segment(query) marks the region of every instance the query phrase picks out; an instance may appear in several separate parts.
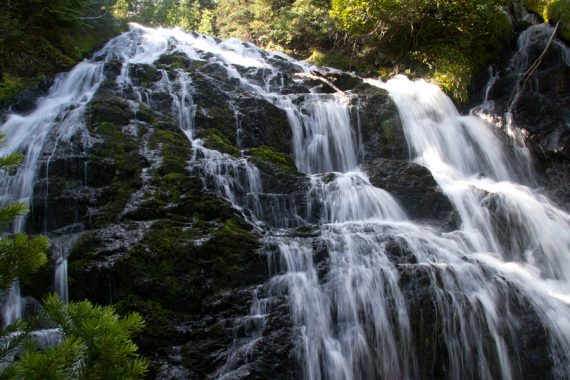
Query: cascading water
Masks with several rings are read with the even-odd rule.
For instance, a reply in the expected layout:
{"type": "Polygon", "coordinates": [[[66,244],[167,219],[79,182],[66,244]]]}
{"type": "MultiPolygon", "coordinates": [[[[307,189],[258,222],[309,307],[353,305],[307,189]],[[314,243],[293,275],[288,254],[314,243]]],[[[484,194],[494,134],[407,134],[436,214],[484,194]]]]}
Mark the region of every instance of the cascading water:
{"type": "MultiPolygon", "coordinates": [[[[505,148],[490,125],[473,116],[459,116],[449,100],[437,87],[422,81],[414,83],[403,77],[399,77],[379,86],[389,90],[399,110],[408,142],[415,160],[428,168],[442,189],[453,203],[461,218],[460,231],[468,250],[464,251],[473,261],[482,263],[480,270],[492,270],[505,275],[526,296],[549,330],[553,355],[560,355],[561,374],[568,374],[568,344],[569,340],[567,304],[569,287],[567,272],[570,261],[568,254],[570,247],[569,215],[553,206],[545,197],[526,185],[528,179],[516,173],[525,173],[529,165],[522,155],[513,155],[519,160],[511,161],[504,155],[505,148]]],[[[494,289],[479,300],[496,321],[505,289],[494,289]]],[[[516,359],[511,356],[503,341],[496,348],[505,366],[501,374],[506,378],[516,377],[516,359]]],[[[479,294],[485,287],[473,282],[470,287],[480,286],[479,294]]],[[[496,329],[487,317],[488,328],[496,329]]],[[[483,371],[480,376],[487,377],[483,371]]]]}
{"type": "MultiPolygon", "coordinates": [[[[4,187],[3,203],[29,199],[38,163],[48,135],[57,134],[56,141],[66,141],[86,124],[82,120],[83,108],[103,80],[103,65],[117,59],[123,64],[115,83],[131,98],[152,108],[162,101],[160,94],[168,94],[171,116],[192,143],[192,156],[187,158],[190,173],[199,174],[206,189],[225,199],[262,233],[273,278],[255,290],[250,314],[236,321],[236,328],[250,331],[250,339],[237,338],[225,354],[227,360],[211,376],[228,379],[247,377],[247,371],[239,371],[264,336],[272,297],[279,296],[288,302],[295,357],[305,379],[413,379],[432,375],[422,355],[423,316],[416,310],[416,290],[431,306],[434,337],[432,351],[437,349],[444,377],[455,379],[523,378],[525,353],[517,348],[521,342],[521,309],[535,316],[547,335],[555,375],[561,379],[570,376],[570,278],[570,217],[532,188],[530,166],[523,153],[511,156],[492,126],[473,116],[460,116],[450,100],[435,86],[398,77],[386,83],[368,81],[372,85],[387,89],[397,105],[413,160],[427,168],[457,210],[461,225],[455,232],[413,222],[391,194],[374,186],[360,168],[363,147],[349,93],[282,93],[285,81],[278,64],[285,61],[298,73],[320,70],[277,53],[266,53],[237,39],[218,42],[210,38],[176,30],[150,29],[134,25],[130,31],[111,41],[103,50],[62,78],[34,113],[24,117],[13,114],[1,128],[9,143],[1,152],[25,151],[26,163],[4,187]],[[194,122],[197,110],[196,91],[191,76],[181,68],[174,73],[160,70],[160,78],[150,85],[138,85],[131,74],[136,65],[155,63],[163,53],[181,53],[240,84],[243,94],[269,102],[283,111],[291,128],[292,150],[297,169],[307,177],[304,211],[282,194],[265,193],[261,172],[242,145],[241,116],[236,108],[234,114],[237,151],[230,155],[205,146],[205,139],[196,136],[194,122]],[[297,227],[313,228],[309,237],[294,233],[297,227]]],[[[5,322],[17,317],[4,315],[5,322]]]]}
{"type": "MultiPolygon", "coordinates": [[[[54,135],[56,141],[69,141],[73,135],[84,132],[77,127],[85,125],[82,120],[84,107],[90,100],[103,78],[102,73],[103,65],[90,62],[84,62],[76,66],[71,72],[57,78],[48,95],[38,101],[36,110],[26,116],[22,116],[13,114],[8,117],[5,123],[0,126],[0,130],[6,137],[7,142],[0,149],[0,156],[6,155],[16,152],[24,153],[24,162],[18,169],[16,175],[3,177],[0,185],[3,191],[0,197],[0,207],[9,203],[19,202],[29,204],[32,196],[33,182],[43,154],[48,156],[47,162],[49,166],[49,153],[44,150],[49,137],[54,135]]],[[[21,304],[18,283],[11,288],[3,310],[3,325],[9,325],[19,318],[21,314],[21,304]]],[[[13,228],[14,232],[22,232],[26,218],[22,217],[17,220],[13,228]]],[[[62,257],[60,260],[63,266],[66,258],[62,257]]],[[[85,132],[84,137],[89,137],[85,132]]]]}

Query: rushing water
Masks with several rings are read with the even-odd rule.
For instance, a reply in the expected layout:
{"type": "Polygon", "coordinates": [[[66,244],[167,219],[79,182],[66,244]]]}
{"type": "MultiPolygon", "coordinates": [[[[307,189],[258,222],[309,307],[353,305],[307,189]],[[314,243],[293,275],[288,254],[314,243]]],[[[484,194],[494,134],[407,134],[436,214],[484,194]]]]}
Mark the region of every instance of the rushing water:
{"type": "MultiPolygon", "coordinates": [[[[267,254],[274,276],[253,293],[251,313],[236,322],[237,329],[249,324],[250,339],[236,341],[227,351],[227,361],[213,376],[227,379],[239,377],[240,355],[247,356],[263,337],[270,301],[259,294],[280,295],[287,299],[293,332],[296,358],[305,379],[414,379],[422,376],[424,358],[418,357],[417,314],[413,307],[414,291],[422,292],[434,308],[434,323],[449,379],[516,379],[522,376],[524,354],[517,349],[522,333],[515,305],[524,305],[546,331],[552,360],[561,379],[570,376],[570,217],[533,188],[532,175],[525,149],[510,148],[494,127],[476,116],[462,116],[437,86],[400,77],[387,82],[367,81],[372,85],[387,89],[398,108],[413,161],[427,167],[457,212],[461,224],[455,232],[413,222],[391,194],[374,186],[360,169],[362,145],[349,94],[281,94],[284,85],[278,62],[285,62],[299,74],[318,69],[277,53],[267,53],[239,40],[216,41],[212,38],[165,29],[150,29],[134,25],[131,30],[108,43],[92,60],[84,62],[58,80],[49,95],[39,101],[37,110],[26,116],[11,115],[0,128],[9,141],[0,154],[23,151],[27,159],[16,175],[3,181],[2,203],[30,200],[32,185],[48,136],[66,142],[84,126],[83,110],[103,79],[104,62],[119,59],[123,64],[116,81],[124,92],[152,108],[158,93],[167,93],[172,102],[171,114],[193,145],[188,170],[200,174],[205,187],[231,203],[253,226],[263,226],[265,246],[276,247],[267,254]],[[230,80],[236,80],[250,96],[260,98],[284,110],[291,128],[293,156],[298,170],[307,176],[306,204],[318,214],[315,221],[311,210],[299,211],[296,204],[284,195],[264,193],[260,170],[251,163],[245,149],[237,156],[206,148],[203,140],[195,136],[194,123],[197,107],[191,75],[179,69],[174,77],[162,69],[160,79],[150,87],[137,86],[130,75],[134,64],[153,64],[162,54],[175,51],[222,69],[230,80]],[[295,235],[292,229],[316,221],[315,234],[311,238],[295,235]],[[410,277],[422,283],[422,288],[410,288],[410,277]],[[325,258],[316,254],[314,246],[320,246],[325,258]]],[[[59,253],[56,276],[62,296],[67,296],[65,255],[59,253]]],[[[7,304],[3,322],[9,323],[20,315],[16,301],[7,304]]],[[[240,113],[235,111],[237,145],[241,148],[240,113]]]]}
{"type": "MultiPolygon", "coordinates": [[[[39,164],[44,157],[49,165],[50,152],[46,150],[46,144],[50,136],[54,136],[56,141],[69,141],[72,136],[82,132],[84,107],[91,99],[103,78],[102,73],[103,65],[85,61],[76,66],[72,71],[57,78],[48,95],[38,101],[36,108],[31,114],[24,116],[13,114],[0,126],[0,132],[4,134],[7,142],[0,147],[0,155],[2,156],[17,152],[24,153],[24,161],[15,176],[3,176],[0,180],[2,191],[0,195],[0,206],[10,203],[19,202],[29,204],[32,196],[33,184],[39,164]]],[[[9,290],[8,300],[3,307],[3,325],[9,325],[21,316],[21,304],[18,283],[9,290]]],[[[25,217],[21,217],[14,223],[13,232],[22,232],[24,225],[25,217]]],[[[61,260],[63,266],[66,259],[64,256],[61,260]]]]}

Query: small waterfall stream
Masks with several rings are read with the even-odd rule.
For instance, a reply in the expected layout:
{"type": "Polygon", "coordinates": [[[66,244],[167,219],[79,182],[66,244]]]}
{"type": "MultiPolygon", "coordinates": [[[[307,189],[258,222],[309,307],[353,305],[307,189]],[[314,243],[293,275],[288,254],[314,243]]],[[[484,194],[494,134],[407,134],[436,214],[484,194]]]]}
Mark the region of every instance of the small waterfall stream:
{"type": "MultiPolygon", "coordinates": [[[[29,204],[32,196],[34,180],[41,161],[45,158],[49,166],[50,152],[45,148],[50,136],[55,136],[54,141],[69,141],[75,135],[79,134],[88,139],[86,131],[81,129],[85,124],[82,119],[85,106],[91,99],[103,78],[102,71],[104,65],[86,61],[81,63],[68,73],[59,76],[50,90],[48,95],[38,101],[36,108],[31,114],[24,116],[13,114],[9,115],[6,121],[0,126],[0,130],[6,137],[6,143],[0,146],[0,155],[2,156],[17,152],[24,153],[24,161],[15,176],[3,176],[0,180],[2,191],[0,195],[0,206],[18,202],[29,204]]],[[[2,317],[4,326],[9,325],[20,318],[22,310],[18,283],[9,290],[8,300],[4,305],[2,317]]],[[[25,217],[20,217],[13,226],[13,232],[23,232],[25,217]]],[[[66,257],[61,257],[59,261],[60,273],[65,273],[66,257]]],[[[60,281],[67,283],[67,279],[63,276],[59,276],[60,281]]],[[[61,284],[57,286],[62,289],[68,286],[61,284]]]]}
{"type": "MultiPolygon", "coordinates": [[[[283,79],[278,63],[284,60],[299,73],[321,70],[278,53],[267,53],[237,39],[222,41],[177,30],[153,29],[132,25],[130,31],[112,40],[90,61],[85,61],[57,81],[49,95],[39,101],[37,110],[27,116],[11,115],[0,128],[9,143],[0,149],[1,155],[21,150],[27,159],[17,175],[4,181],[1,202],[28,201],[48,136],[55,136],[55,141],[67,141],[85,126],[83,110],[104,79],[104,63],[119,59],[123,65],[115,83],[152,109],[155,92],[167,93],[172,101],[171,115],[192,144],[192,156],[187,158],[189,172],[200,174],[204,187],[226,200],[262,233],[267,256],[272,272],[271,279],[253,292],[251,313],[238,322],[251,324],[251,339],[228,346],[226,363],[211,376],[224,379],[238,378],[243,360],[263,336],[272,294],[287,299],[294,338],[295,355],[304,379],[414,379],[422,377],[421,360],[416,349],[418,324],[413,318],[413,281],[420,282],[433,307],[434,323],[440,332],[437,345],[443,348],[449,379],[519,379],[523,374],[523,354],[519,349],[521,326],[517,305],[525,305],[545,329],[556,373],[561,379],[570,375],[570,216],[534,189],[526,152],[511,154],[493,126],[475,116],[461,116],[450,100],[435,86],[398,77],[386,83],[371,80],[367,83],[387,90],[398,108],[413,161],[428,168],[461,219],[459,229],[452,231],[412,221],[392,194],[371,184],[367,174],[360,170],[363,146],[349,93],[282,93],[283,79]],[[152,64],[163,54],[174,51],[222,70],[229,80],[238,80],[247,96],[260,98],[285,111],[291,131],[293,156],[297,169],[308,178],[306,196],[309,211],[302,212],[279,194],[265,194],[260,172],[241,145],[240,114],[234,113],[239,153],[232,155],[204,147],[204,140],[195,136],[194,121],[196,116],[195,89],[189,74],[179,69],[175,78],[164,70],[152,89],[135,85],[130,74],[134,64],[152,64]],[[294,233],[296,226],[314,228],[311,238],[294,233]]],[[[15,302],[6,304],[3,320],[7,324],[19,317],[16,285],[12,291],[15,302]]],[[[56,275],[63,298],[67,295],[65,255],[61,255],[56,275]]]]}

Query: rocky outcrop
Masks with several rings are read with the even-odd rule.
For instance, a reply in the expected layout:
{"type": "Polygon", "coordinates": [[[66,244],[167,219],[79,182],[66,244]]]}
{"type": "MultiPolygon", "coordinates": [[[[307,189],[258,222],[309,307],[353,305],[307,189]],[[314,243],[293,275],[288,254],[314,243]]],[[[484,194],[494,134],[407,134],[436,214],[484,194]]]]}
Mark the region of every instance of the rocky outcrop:
{"type": "MultiPolygon", "coordinates": [[[[247,210],[236,209],[211,187],[206,168],[187,164],[193,154],[191,143],[180,128],[173,112],[179,105],[167,86],[177,87],[182,70],[191,78],[194,136],[201,139],[204,148],[214,150],[237,162],[249,161],[259,170],[263,192],[253,199],[246,192],[235,189],[239,201],[259,212],[258,227],[303,225],[318,220],[318,211],[307,207],[308,177],[298,172],[292,157],[291,132],[285,111],[268,100],[245,91],[239,81],[229,80],[224,69],[214,62],[195,61],[177,53],[163,55],[154,65],[136,64],[128,68],[130,85],[120,85],[114,80],[122,71],[120,60],[108,60],[104,67],[106,78],[85,110],[85,128],[78,128],[67,142],[54,135],[44,149],[35,183],[28,231],[46,233],[53,238],[72,242],[61,254],[68,255],[70,299],[87,299],[100,304],[114,304],[119,312],[138,311],[147,323],[146,332],[136,339],[142,353],[151,360],[151,378],[206,378],[227,367],[239,378],[265,379],[269,372],[283,379],[299,377],[299,368],[292,351],[295,340],[289,317],[286,297],[272,294],[263,332],[268,335],[255,346],[256,356],[247,350],[231,352],[231,348],[250,339],[256,321],[247,320],[254,292],[264,293],[259,287],[269,279],[267,255],[260,231],[247,222],[247,210]]],[[[385,113],[394,115],[386,93],[368,90],[355,90],[360,109],[370,114],[360,124],[367,141],[375,140],[365,151],[372,157],[388,132],[375,129],[385,113]]],[[[301,95],[317,88],[322,82],[292,80],[297,69],[289,67],[290,63],[273,58],[286,69],[280,75],[286,93],[301,95]]],[[[23,286],[25,291],[39,299],[50,286],[52,268],[48,267],[23,286]]],[[[337,74],[332,80],[345,91],[361,83],[352,76],[337,74]]],[[[253,79],[257,72],[238,68],[253,79]]]]}
{"type": "Polygon", "coordinates": [[[362,170],[368,174],[371,184],[389,191],[401,204],[411,219],[431,222],[450,229],[455,229],[458,225],[457,216],[451,203],[438,186],[428,169],[420,165],[407,161],[378,158],[362,164],[362,170]]]}
{"type": "Polygon", "coordinates": [[[366,84],[362,84],[355,89],[359,95],[359,101],[356,106],[360,112],[359,119],[362,145],[364,152],[364,161],[369,161],[378,157],[396,160],[408,160],[410,156],[404,133],[397,109],[386,91],[366,84]]]}
{"type": "MultiPolygon", "coordinates": [[[[536,163],[538,171],[543,175],[543,184],[551,196],[567,209],[570,204],[569,189],[562,183],[568,183],[567,167],[570,160],[570,111],[567,105],[570,100],[570,82],[569,49],[564,42],[556,39],[549,48],[545,50],[553,29],[549,24],[530,25],[519,22],[515,27],[523,29],[518,38],[517,47],[513,46],[510,51],[505,53],[495,66],[497,78],[489,89],[488,96],[492,113],[501,116],[508,110],[511,114],[513,124],[522,130],[527,144],[531,151],[536,163]],[[533,71],[529,77],[521,77],[533,63],[538,63],[537,69],[533,71]],[[536,61],[543,54],[542,59],[536,61]]],[[[485,85],[478,85],[484,89],[485,85]]]]}

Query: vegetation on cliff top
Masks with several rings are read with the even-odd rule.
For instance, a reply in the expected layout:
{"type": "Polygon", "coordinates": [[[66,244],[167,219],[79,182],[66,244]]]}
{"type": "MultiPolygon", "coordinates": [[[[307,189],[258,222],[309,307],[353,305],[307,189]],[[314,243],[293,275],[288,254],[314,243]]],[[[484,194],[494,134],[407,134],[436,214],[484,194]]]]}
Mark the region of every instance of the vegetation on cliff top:
{"type": "Polygon", "coordinates": [[[24,88],[39,84],[45,79],[57,72],[69,69],[95,49],[103,44],[124,26],[118,21],[109,16],[110,1],[104,0],[11,0],[4,3],[0,15],[0,106],[8,105],[6,100],[24,88]]]}
{"type": "MultiPolygon", "coordinates": [[[[8,2],[0,19],[0,101],[21,89],[37,83],[48,75],[68,68],[131,21],[153,26],[176,26],[220,37],[235,37],[251,41],[264,48],[281,50],[314,63],[385,76],[400,72],[413,76],[430,77],[458,101],[465,101],[469,84],[478,70],[497,54],[510,35],[511,27],[505,10],[516,2],[512,0],[446,0],[437,2],[426,0],[217,0],[15,0],[8,2]]],[[[561,21],[560,35],[570,40],[570,6],[568,0],[522,0],[524,6],[551,22],[561,21]]]]}
{"type": "Polygon", "coordinates": [[[214,2],[207,0],[167,0],[158,2],[135,0],[119,0],[115,6],[115,16],[151,25],[181,26],[186,29],[209,33],[221,37],[235,37],[251,41],[264,48],[283,50],[300,58],[307,58],[313,62],[343,69],[389,74],[402,71],[411,75],[431,77],[458,100],[465,101],[469,84],[474,75],[491,58],[496,55],[510,35],[511,25],[503,7],[509,4],[509,0],[448,0],[435,2],[426,0],[386,0],[378,1],[356,0],[221,0],[214,2]]]}

